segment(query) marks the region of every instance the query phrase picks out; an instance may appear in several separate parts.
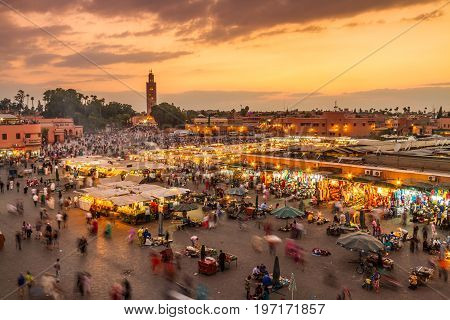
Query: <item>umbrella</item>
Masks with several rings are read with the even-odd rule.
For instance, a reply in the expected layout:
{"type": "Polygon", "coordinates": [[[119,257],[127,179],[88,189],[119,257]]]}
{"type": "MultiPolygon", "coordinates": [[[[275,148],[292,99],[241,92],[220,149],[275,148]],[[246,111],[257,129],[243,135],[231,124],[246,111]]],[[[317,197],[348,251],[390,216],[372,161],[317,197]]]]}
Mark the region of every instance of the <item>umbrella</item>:
{"type": "Polygon", "coordinates": [[[172,209],[177,212],[189,211],[196,210],[198,207],[198,205],[191,203],[182,203],[178,205],[177,205],[172,209]]]}
{"type": "Polygon", "coordinates": [[[300,216],[304,216],[304,213],[301,211],[295,208],[288,206],[284,206],[273,211],[272,214],[273,214],[278,218],[284,219],[295,218],[300,216]]]}
{"type": "Polygon", "coordinates": [[[264,238],[267,242],[277,244],[282,242],[281,238],[277,237],[279,236],[271,235],[266,235],[268,236],[264,236],[264,238]]]}
{"type": "Polygon", "coordinates": [[[363,252],[376,252],[380,251],[384,249],[383,243],[371,235],[361,232],[357,232],[341,236],[337,241],[337,243],[347,249],[351,250],[355,250],[363,252]]]}
{"type": "Polygon", "coordinates": [[[275,259],[274,263],[273,272],[272,280],[274,285],[277,286],[279,285],[280,281],[280,268],[278,256],[276,256],[275,259]]]}
{"type": "Polygon", "coordinates": [[[232,188],[227,191],[227,192],[229,195],[244,196],[248,191],[248,190],[244,188],[240,188],[241,187],[237,188],[232,188]]]}
{"type": "Polygon", "coordinates": [[[263,239],[261,237],[254,235],[251,240],[251,244],[253,248],[256,252],[260,253],[264,250],[262,248],[263,243],[263,239]]]}

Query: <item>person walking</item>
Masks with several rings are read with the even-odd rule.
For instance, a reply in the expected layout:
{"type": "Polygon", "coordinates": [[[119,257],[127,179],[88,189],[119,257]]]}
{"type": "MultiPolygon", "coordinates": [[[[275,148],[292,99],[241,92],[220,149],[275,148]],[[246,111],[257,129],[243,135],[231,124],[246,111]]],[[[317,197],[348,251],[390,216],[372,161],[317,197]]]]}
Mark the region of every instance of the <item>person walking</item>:
{"type": "Polygon", "coordinates": [[[200,253],[200,257],[202,261],[205,260],[206,256],[206,249],[205,245],[202,245],[201,248],[200,253]]]}
{"type": "Polygon", "coordinates": [[[250,294],[251,286],[251,275],[248,275],[246,279],[245,280],[245,287],[246,295],[246,299],[249,300],[251,299],[251,292],[250,294]]]}
{"type": "Polygon", "coordinates": [[[0,231],[0,250],[2,250],[4,246],[5,241],[5,237],[3,233],[0,231]]]}
{"type": "Polygon", "coordinates": [[[30,271],[27,271],[26,275],[25,276],[25,280],[28,288],[28,292],[30,295],[30,291],[32,286],[34,282],[34,278],[30,271]]]}
{"type": "Polygon", "coordinates": [[[20,191],[20,182],[18,181],[17,180],[16,185],[17,193],[21,192],[20,191]]]}
{"type": "Polygon", "coordinates": [[[22,240],[22,236],[20,231],[17,231],[15,235],[15,237],[16,249],[21,250],[22,250],[22,245],[21,247],[22,240]]]}
{"type": "Polygon", "coordinates": [[[132,298],[131,292],[132,294],[131,286],[128,280],[129,279],[124,278],[122,282],[123,294],[123,299],[126,300],[131,300],[132,298]]]}
{"type": "Polygon", "coordinates": [[[222,273],[225,269],[225,263],[226,257],[225,253],[221,250],[220,249],[220,253],[218,257],[218,261],[220,270],[222,273]]]}
{"type": "Polygon", "coordinates": [[[3,193],[4,193],[4,182],[0,180],[0,192],[3,193]]]}
{"type": "Polygon", "coordinates": [[[24,297],[24,289],[26,282],[24,275],[21,273],[20,273],[17,279],[18,293],[19,296],[22,300],[24,297]]]}
{"type": "Polygon", "coordinates": [[[61,224],[63,220],[63,216],[59,210],[58,213],[56,215],[56,219],[58,227],[58,230],[62,229],[61,228],[61,224]]]}
{"type": "Polygon", "coordinates": [[[60,259],[58,258],[55,263],[54,265],[56,280],[58,283],[60,280],[60,269],[61,271],[60,259]]]}
{"type": "Polygon", "coordinates": [[[32,198],[34,203],[34,206],[37,207],[38,199],[39,199],[37,194],[34,194],[32,198]]]}
{"type": "Polygon", "coordinates": [[[68,225],[68,221],[67,223],[68,219],[68,215],[66,211],[64,211],[63,214],[63,228],[66,228],[68,225]]]}

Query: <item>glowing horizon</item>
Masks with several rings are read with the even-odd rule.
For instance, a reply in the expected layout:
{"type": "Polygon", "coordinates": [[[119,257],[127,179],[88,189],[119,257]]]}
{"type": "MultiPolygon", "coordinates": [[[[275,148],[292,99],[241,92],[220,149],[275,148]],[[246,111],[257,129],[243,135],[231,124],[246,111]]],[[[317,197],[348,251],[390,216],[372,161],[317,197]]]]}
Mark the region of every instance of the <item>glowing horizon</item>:
{"type": "Polygon", "coordinates": [[[30,4],[20,0],[10,0],[9,4],[25,15],[26,19],[3,6],[0,10],[1,62],[0,98],[12,98],[19,88],[40,99],[44,90],[59,87],[68,88],[131,104],[140,111],[145,109],[144,87],[148,70],[153,68],[158,86],[159,102],[168,101],[185,108],[230,108],[248,105],[254,110],[261,110],[290,108],[303,96],[313,91],[357,61],[418,21],[426,14],[429,18],[379,52],[296,107],[305,109],[330,106],[337,100],[342,107],[371,106],[443,106],[450,109],[450,62],[448,58],[450,21],[450,5],[438,10],[447,1],[407,1],[371,0],[356,4],[345,0],[336,5],[326,1],[283,1],[287,7],[276,1],[181,1],[171,0],[149,3],[142,0],[134,0],[112,5],[101,1],[46,1],[30,4]],[[99,70],[31,24],[28,19],[43,27],[136,90],[141,96],[99,70]]]}

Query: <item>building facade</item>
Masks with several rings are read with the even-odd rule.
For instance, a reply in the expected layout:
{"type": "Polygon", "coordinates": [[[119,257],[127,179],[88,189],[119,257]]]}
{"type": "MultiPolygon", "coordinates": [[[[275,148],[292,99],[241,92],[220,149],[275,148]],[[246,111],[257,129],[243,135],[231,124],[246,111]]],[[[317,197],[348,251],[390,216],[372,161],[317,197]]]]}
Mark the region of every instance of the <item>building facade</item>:
{"type": "Polygon", "coordinates": [[[30,121],[22,120],[12,115],[0,115],[0,157],[5,157],[22,155],[29,156],[39,154],[42,140],[41,135],[41,127],[38,123],[30,121]]]}
{"type": "Polygon", "coordinates": [[[284,117],[278,118],[268,124],[266,122],[267,129],[275,131],[278,135],[311,135],[335,137],[367,137],[374,134],[378,123],[384,124],[384,120],[369,116],[360,116],[350,112],[339,112],[327,111],[319,115],[308,117],[284,117]]]}
{"type": "Polygon", "coordinates": [[[32,116],[30,117],[23,117],[23,118],[36,123],[40,124],[40,132],[45,132],[45,138],[47,143],[52,144],[58,142],[63,142],[69,138],[83,137],[83,126],[75,125],[72,118],[44,118],[41,116],[32,116]]]}

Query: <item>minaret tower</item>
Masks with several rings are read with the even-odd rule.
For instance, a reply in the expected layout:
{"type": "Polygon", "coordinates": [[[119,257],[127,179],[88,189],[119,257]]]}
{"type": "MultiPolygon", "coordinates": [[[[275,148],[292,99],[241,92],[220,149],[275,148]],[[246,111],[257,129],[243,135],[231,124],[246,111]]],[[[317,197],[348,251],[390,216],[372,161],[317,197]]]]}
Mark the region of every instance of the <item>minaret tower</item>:
{"type": "Polygon", "coordinates": [[[148,75],[148,81],[146,84],[147,107],[147,115],[151,115],[152,107],[156,105],[157,103],[157,94],[156,83],[154,80],[154,75],[152,71],[151,69],[148,75]]]}

